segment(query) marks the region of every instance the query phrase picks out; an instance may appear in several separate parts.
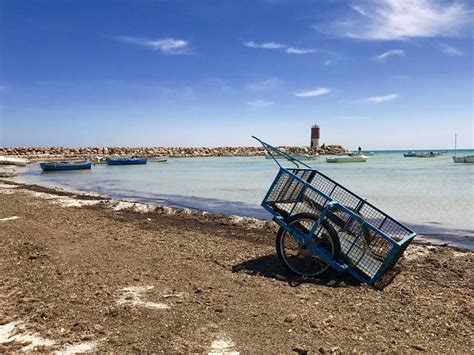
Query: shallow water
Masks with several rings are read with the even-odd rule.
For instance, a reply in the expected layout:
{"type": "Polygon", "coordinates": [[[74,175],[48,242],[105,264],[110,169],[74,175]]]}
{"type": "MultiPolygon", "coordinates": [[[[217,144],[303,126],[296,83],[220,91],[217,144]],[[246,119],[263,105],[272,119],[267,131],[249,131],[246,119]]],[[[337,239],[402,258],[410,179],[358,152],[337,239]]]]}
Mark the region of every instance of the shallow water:
{"type": "MultiPolygon", "coordinates": [[[[29,166],[19,175],[25,182],[86,192],[94,192],[117,199],[124,199],[231,214],[261,218],[270,218],[269,214],[259,206],[262,199],[278,170],[274,161],[258,157],[212,157],[208,158],[189,158],[169,159],[167,163],[151,163],[139,166],[117,166],[95,165],[92,170],[51,173],[42,173],[38,165],[29,166]]],[[[366,163],[326,164],[323,156],[308,163],[381,209],[420,234],[474,249],[474,164],[453,164],[451,154],[434,158],[404,158],[400,152],[383,152],[371,156],[366,163]]],[[[458,155],[474,153],[458,151],[458,155]]]]}

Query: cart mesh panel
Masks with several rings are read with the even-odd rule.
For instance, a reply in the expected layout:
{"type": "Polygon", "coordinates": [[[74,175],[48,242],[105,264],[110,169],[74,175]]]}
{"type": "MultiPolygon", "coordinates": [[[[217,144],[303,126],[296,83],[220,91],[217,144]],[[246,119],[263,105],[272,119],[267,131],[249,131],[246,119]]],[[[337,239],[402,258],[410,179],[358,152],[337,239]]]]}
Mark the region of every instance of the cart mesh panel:
{"type": "Polygon", "coordinates": [[[374,231],[368,228],[365,221],[384,233],[394,241],[398,241],[411,234],[411,231],[381,211],[348,190],[322,174],[314,170],[304,169],[281,169],[264,203],[285,219],[293,215],[301,213],[312,213],[318,215],[329,201],[335,201],[356,213],[361,217],[364,223],[354,219],[347,213],[339,210],[335,210],[328,214],[328,221],[338,234],[340,241],[343,261],[370,279],[374,277],[383,265],[392,249],[392,244],[374,231]],[[299,181],[292,176],[289,171],[303,180],[299,181]],[[307,186],[312,185],[321,194],[307,186]]]}

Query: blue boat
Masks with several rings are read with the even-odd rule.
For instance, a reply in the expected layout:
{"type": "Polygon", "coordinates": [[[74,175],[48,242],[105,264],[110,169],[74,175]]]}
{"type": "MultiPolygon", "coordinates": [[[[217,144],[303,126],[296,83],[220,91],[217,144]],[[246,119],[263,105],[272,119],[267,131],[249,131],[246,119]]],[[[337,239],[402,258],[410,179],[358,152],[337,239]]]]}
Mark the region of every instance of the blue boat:
{"type": "Polygon", "coordinates": [[[146,157],[140,158],[120,157],[114,158],[116,157],[112,158],[107,158],[106,161],[108,165],[140,165],[147,164],[147,159],[146,157]]]}
{"type": "Polygon", "coordinates": [[[40,166],[43,171],[65,171],[76,170],[91,169],[91,162],[86,160],[82,161],[66,161],[54,162],[40,163],[40,166]]]}

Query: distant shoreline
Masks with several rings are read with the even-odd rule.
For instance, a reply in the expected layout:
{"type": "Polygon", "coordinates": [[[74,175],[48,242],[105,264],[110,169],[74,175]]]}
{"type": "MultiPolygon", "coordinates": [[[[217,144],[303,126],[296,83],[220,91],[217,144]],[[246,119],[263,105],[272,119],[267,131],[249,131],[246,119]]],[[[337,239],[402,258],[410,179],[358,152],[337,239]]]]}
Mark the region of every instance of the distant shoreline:
{"type": "MultiPolygon", "coordinates": [[[[43,160],[59,158],[75,158],[79,157],[86,158],[105,157],[113,155],[124,155],[147,156],[151,157],[158,156],[181,157],[203,157],[226,156],[265,156],[265,149],[261,147],[223,147],[209,148],[201,147],[197,148],[187,147],[95,147],[76,148],[56,147],[44,148],[46,147],[26,147],[0,148],[0,155],[18,156],[33,159],[43,160]]],[[[329,145],[317,148],[295,147],[279,147],[289,154],[316,154],[326,155],[343,153],[349,150],[340,145],[329,145]]]]}

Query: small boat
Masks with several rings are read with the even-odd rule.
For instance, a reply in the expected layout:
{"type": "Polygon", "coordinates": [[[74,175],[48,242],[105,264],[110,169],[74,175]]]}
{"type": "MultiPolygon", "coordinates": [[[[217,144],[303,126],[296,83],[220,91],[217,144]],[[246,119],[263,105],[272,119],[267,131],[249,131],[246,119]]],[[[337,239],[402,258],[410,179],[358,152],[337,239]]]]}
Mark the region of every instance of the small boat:
{"type": "Polygon", "coordinates": [[[158,156],[154,157],[147,157],[147,161],[150,162],[158,162],[162,163],[163,162],[167,162],[168,158],[168,156],[158,156]]]}
{"type": "Polygon", "coordinates": [[[105,157],[97,157],[93,159],[92,158],[92,162],[94,165],[107,164],[106,159],[105,157]]]}
{"type": "MultiPolygon", "coordinates": [[[[303,153],[304,154],[289,154],[287,155],[291,156],[296,159],[301,161],[302,160],[316,160],[319,155],[318,153],[312,154],[303,153]]],[[[277,159],[287,159],[282,155],[276,154],[273,156],[277,159]]],[[[270,154],[266,153],[265,156],[266,159],[272,159],[272,157],[270,154]]]]}
{"type": "Polygon", "coordinates": [[[91,162],[87,160],[82,160],[84,161],[70,161],[50,162],[40,163],[40,166],[43,171],[67,171],[76,170],[91,169],[91,162]]]}
{"type": "Polygon", "coordinates": [[[474,155],[471,155],[467,156],[453,156],[453,162],[456,163],[474,163],[474,155]]]}
{"type": "Polygon", "coordinates": [[[342,163],[361,162],[366,162],[368,159],[368,157],[364,155],[354,155],[350,156],[346,155],[347,156],[341,156],[327,157],[326,160],[327,163],[342,163]]]}
{"type": "Polygon", "coordinates": [[[0,156],[0,165],[7,165],[26,166],[28,162],[28,160],[27,159],[11,157],[4,156],[0,156]]]}
{"type": "Polygon", "coordinates": [[[319,155],[318,153],[312,154],[307,153],[303,154],[297,154],[292,156],[299,160],[316,160],[319,155]]]}
{"type": "Polygon", "coordinates": [[[368,156],[374,155],[374,152],[366,152],[360,151],[362,152],[356,151],[352,151],[352,152],[341,154],[344,155],[352,156],[363,155],[367,156],[370,155],[368,156]]]}
{"type": "Polygon", "coordinates": [[[428,152],[430,153],[417,153],[415,157],[418,158],[433,158],[438,156],[440,155],[433,152],[428,152]]]}
{"type": "Polygon", "coordinates": [[[0,167],[0,177],[5,178],[13,177],[16,176],[16,171],[14,167],[12,166],[6,166],[4,167],[0,167]]]}
{"type": "Polygon", "coordinates": [[[411,151],[409,152],[404,154],[404,157],[408,157],[423,158],[431,158],[436,157],[441,155],[440,153],[436,152],[419,152],[411,151]]]}
{"type": "Polygon", "coordinates": [[[457,157],[457,134],[455,134],[455,154],[452,158],[454,163],[474,163],[474,155],[462,156],[457,157]]]}
{"type": "Polygon", "coordinates": [[[147,158],[145,157],[139,157],[141,158],[135,157],[136,158],[128,157],[117,157],[119,158],[111,157],[113,158],[108,158],[106,159],[107,165],[140,165],[147,164],[147,158]]]}

